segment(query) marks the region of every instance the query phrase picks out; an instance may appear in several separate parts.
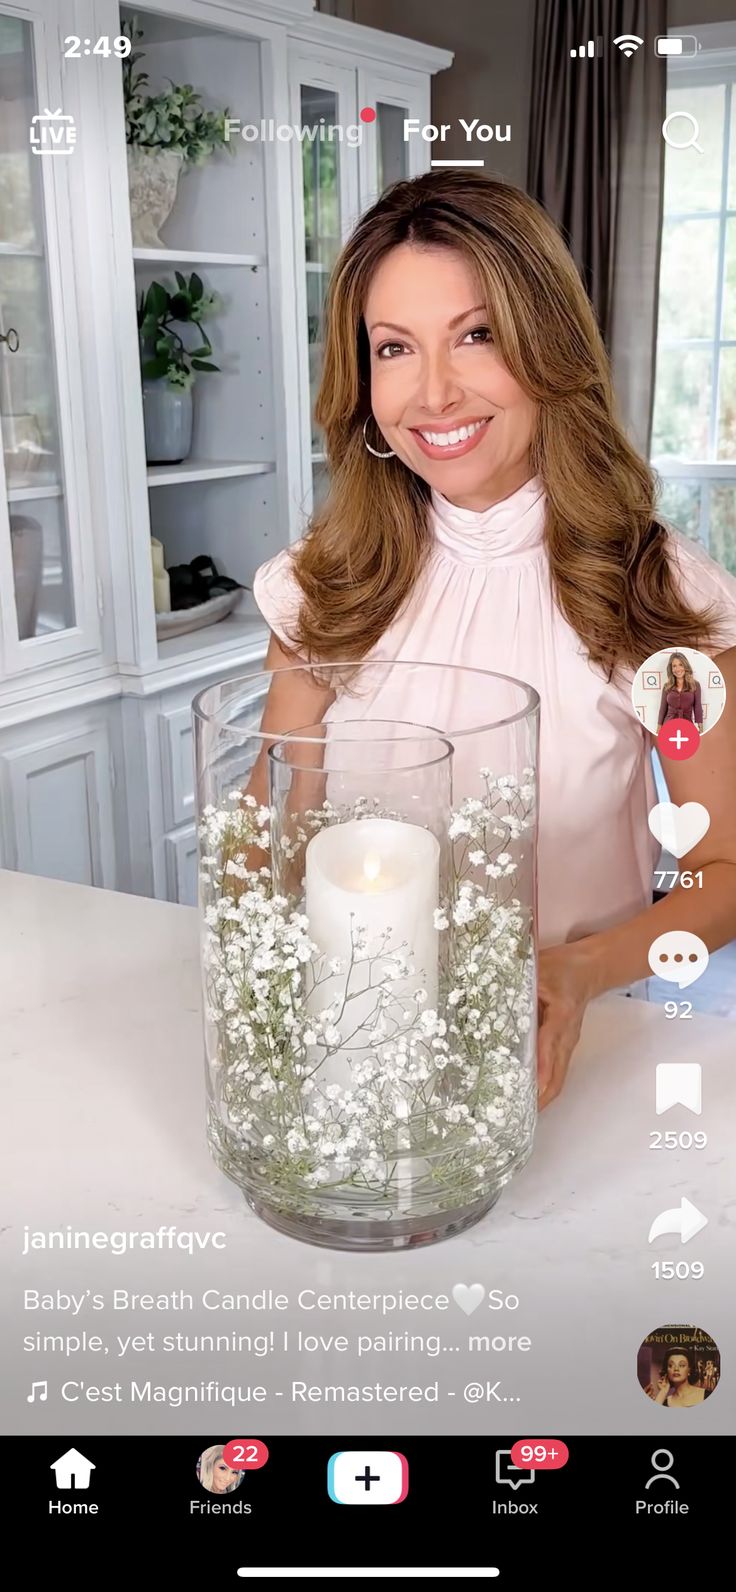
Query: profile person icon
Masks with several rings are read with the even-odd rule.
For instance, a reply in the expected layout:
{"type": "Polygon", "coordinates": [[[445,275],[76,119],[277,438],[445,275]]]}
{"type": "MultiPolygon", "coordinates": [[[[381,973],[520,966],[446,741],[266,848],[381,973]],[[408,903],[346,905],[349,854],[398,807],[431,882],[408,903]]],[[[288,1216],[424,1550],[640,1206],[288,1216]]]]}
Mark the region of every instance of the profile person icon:
{"type": "Polygon", "coordinates": [[[200,1456],[197,1466],[198,1480],[207,1491],[217,1494],[234,1492],[243,1480],[242,1472],[233,1469],[225,1461],[223,1455],[224,1444],[216,1444],[205,1450],[200,1456]]]}
{"type": "Polygon", "coordinates": [[[666,678],[662,691],[658,721],[658,727],[662,727],[665,722],[674,719],[682,719],[694,722],[699,732],[703,732],[703,713],[700,681],[695,676],[691,662],[685,654],[680,652],[672,652],[667,665],[666,678]]]}
{"type": "Polygon", "coordinates": [[[679,1490],[679,1483],[672,1475],[668,1474],[674,1462],[674,1457],[670,1451],[663,1448],[654,1451],[651,1457],[651,1463],[655,1472],[648,1480],[645,1485],[645,1491],[655,1482],[664,1481],[669,1483],[679,1490]]]}

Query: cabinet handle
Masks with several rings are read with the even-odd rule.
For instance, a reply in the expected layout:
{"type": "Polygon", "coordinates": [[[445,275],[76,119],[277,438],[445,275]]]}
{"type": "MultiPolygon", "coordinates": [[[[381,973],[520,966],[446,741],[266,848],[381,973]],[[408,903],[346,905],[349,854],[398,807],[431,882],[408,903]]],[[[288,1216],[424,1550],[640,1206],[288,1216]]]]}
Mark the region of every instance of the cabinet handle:
{"type": "Polygon", "coordinates": [[[18,351],[20,344],[19,334],[12,326],[7,333],[0,332],[0,343],[6,343],[9,352],[13,353],[18,351]]]}

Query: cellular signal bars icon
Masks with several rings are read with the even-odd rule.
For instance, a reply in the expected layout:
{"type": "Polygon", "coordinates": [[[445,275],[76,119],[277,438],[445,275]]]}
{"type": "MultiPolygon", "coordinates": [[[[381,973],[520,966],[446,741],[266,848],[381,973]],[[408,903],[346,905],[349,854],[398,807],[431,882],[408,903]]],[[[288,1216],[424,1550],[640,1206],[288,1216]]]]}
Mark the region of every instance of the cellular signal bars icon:
{"type": "Polygon", "coordinates": [[[603,40],[602,36],[598,36],[595,40],[589,40],[577,47],[571,48],[570,53],[571,58],[576,59],[576,58],[583,59],[597,57],[601,57],[603,52],[603,40]]]}

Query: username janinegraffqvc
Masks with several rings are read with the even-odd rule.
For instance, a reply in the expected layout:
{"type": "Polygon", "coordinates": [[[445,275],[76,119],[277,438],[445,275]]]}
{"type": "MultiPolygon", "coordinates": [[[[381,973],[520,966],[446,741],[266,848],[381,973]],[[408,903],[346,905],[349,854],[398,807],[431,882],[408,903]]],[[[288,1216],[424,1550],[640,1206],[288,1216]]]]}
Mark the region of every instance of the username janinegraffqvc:
{"type": "Polygon", "coordinates": [[[117,1255],[124,1254],[132,1250],[176,1250],[191,1254],[209,1249],[225,1250],[227,1242],[226,1234],[221,1231],[201,1233],[179,1229],[174,1226],[162,1227],[152,1230],[103,1232],[74,1229],[70,1226],[55,1230],[32,1230],[26,1225],[23,1230],[24,1237],[22,1255],[38,1250],[55,1250],[70,1251],[82,1249],[108,1250],[117,1255]]]}

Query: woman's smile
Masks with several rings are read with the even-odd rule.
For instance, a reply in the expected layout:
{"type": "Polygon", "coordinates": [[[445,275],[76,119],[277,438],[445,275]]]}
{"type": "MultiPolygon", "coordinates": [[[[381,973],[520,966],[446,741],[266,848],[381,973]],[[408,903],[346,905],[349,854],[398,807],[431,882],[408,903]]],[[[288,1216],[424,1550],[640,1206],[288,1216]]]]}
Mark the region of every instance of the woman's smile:
{"type": "Polygon", "coordinates": [[[481,511],[510,495],[532,477],[531,448],[537,417],[536,402],[506,366],[493,336],[491,310],[481,284],[466,262],[452,250],[403,242],[383,257],[372,275],[365,305],[364,322],[370,345],[370,401],[374,420],[387,445],[413,473],[462,508],[481,511]]]}
{"type": "Polygon", "coordinates": [[[427,457],[435,459],[452,459],[467,453],[480,442],[494,416],[487,416],[479,419],[467,419],[444,424],[436,423],[428,426],[408,428],[427,457]]]}

